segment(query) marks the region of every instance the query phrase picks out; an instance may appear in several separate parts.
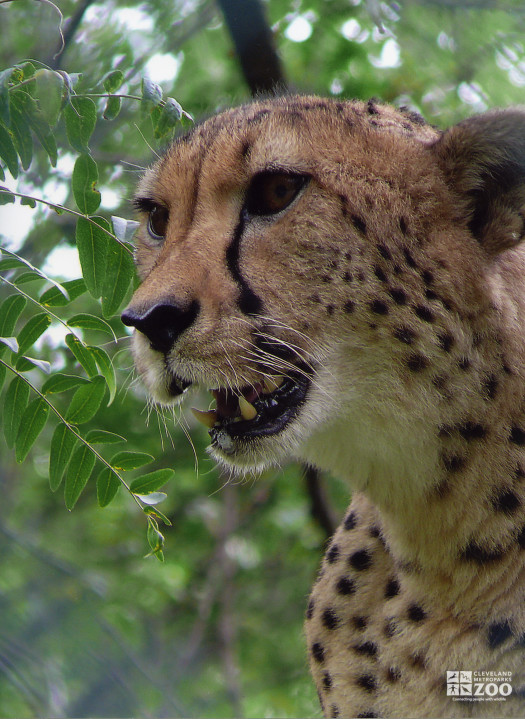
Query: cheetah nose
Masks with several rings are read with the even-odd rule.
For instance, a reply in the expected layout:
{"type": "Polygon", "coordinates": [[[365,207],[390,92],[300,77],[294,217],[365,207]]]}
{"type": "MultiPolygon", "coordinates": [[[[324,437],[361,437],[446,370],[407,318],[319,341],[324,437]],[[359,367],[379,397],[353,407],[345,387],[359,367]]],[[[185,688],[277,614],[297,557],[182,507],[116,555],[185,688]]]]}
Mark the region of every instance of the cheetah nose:
{"type": "Polygon", "coordinates": [[[158,303],[141,311],[129,306],[120,317],[125,325],[133,327],[146,336],[149,340],[153,349],[165,354],[170,351],[178,337],[189,327],[194,323],[199,311],[199,303],[195,300],[186,308],[179,305],[170,300],[166,300],[158,303]]]}

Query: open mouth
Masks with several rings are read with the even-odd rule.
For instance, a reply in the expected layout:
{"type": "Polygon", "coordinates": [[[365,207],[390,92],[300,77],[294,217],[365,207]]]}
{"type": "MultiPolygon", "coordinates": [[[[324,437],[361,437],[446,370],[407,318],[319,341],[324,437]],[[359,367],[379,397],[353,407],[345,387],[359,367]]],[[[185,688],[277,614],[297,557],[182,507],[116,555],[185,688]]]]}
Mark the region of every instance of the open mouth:
{"type": "Polygon", "coordinates": [[[216,408],[205,411],[192,408],[193,415],[209,429],[212,444],[223,445],[225,432],[231,439],[236,438],[249,439],[276,434],[281,431],[296,415],[301,405],[305,401],[311,382],[304,370],[291,373],[286,376],[274,376],[266,378],[263,382],[234,390],[223,388],[212,389],[211,393],[216,403],[216,408]]]}

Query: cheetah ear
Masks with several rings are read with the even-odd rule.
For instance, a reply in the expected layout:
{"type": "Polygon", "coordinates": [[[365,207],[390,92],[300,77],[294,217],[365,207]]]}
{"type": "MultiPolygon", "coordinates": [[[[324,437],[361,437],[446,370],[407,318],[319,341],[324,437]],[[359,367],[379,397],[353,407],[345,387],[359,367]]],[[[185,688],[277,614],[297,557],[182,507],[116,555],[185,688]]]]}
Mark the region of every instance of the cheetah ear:
{"type": "Polygon", "coordinates": [[[525,107],[491,111],[468,119],[451,128],[444,133],[434,146],[447,181],[459,194],[464,201],[464,211],[471,231],[490,255],[494,255],[516,245],[523,240],[525,232],[525,107]]]}

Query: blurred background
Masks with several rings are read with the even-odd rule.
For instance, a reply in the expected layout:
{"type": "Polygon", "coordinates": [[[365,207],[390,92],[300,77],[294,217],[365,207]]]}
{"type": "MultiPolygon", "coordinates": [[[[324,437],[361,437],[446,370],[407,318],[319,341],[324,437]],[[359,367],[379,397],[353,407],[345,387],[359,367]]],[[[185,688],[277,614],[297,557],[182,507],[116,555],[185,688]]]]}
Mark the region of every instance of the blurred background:
{"type": "MultiPolygon", "coordinates": [[[[97,508],[95,489],[88,486],[72,513],[65,509],[62,496],[50,492],[46,474],[51,428],[44,431],[27,460],[19,466],[10,452],[0,449],[0,717],[315,717],[321,715],[308,672],[302,630],[304,607],[328,536],[348,503],[348,489],[334,478],[303,477],[303,468],[293,465],[241,483],[225,481],[206,454],[207,434],[186,415],[163,415],[147,409],[144,393],[133,377],[127,337],[118,326],[119,343],[104,345],[118,367],[120,392],[97,425],[125,436],[136,449],[149,453],[177,471],[162,508],[173,524],[166,531],[165,563],[147,557],[143,515],[123,492],[108,508],[97,508]]],[[[97,93],[96,82],[111,69],[121,69],[127,80],[120,93],[137,86],[145,74],[198,120],[227,106],[248,101],[254,92],[276,86],[342,98],[377,98],[415,109],[440,128],[491,107],[522,103],[525,91],[525,6],[521,0],[407,0],[395,3],[376,0],[156,0],[152,2],[57,0],[64,19],[65,49],[59,57],[58,14],[50,4],[18,1],[0,5],[0,70],[30,57],[71,73],[82,73],[81,85],[97,93]]],[[[114,121],[99,120],[91,143],[99,171],[103,213],[133,218],[130,199],[139,174],[161,149],[135,103],[125,104],[114,121]]],[[[0,206],[0,242],[59,279],[72,279],[81,276],[74,241],[74,220],[38,207],[0,206]]],[[[7,177],[8,187],[72,207],[69,180],[74,159],[60,125],[59,160],[54,170],[37,150],[31,167],[17,182],[7,177]]],[[[53,325],[41,340],[40,351],[53,363],[64,362],[61,331],[53,325]]],[[[87,295],[81,297],[77,311],[86,311],[87,295]]]]}

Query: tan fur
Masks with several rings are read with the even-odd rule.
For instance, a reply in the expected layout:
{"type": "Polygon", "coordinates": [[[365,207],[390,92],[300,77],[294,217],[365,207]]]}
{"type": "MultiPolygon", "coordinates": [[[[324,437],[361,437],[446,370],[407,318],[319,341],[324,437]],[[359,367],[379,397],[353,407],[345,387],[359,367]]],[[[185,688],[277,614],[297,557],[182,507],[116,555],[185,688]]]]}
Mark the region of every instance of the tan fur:
{"type": "Polygon", "coordinates": [[[165,241],[154,241],[142,227],[136,255],[142,282],[129,308],[142,314],[160,301],[174,301],[183,313],[196,301],[199,311],[165,354],[152,350],[144,334],[135,333],[135,359],[149,389],[158,402],[172,402],[168,387],[173,377],[207,386],[239,388],[262,380],[252,333],[262,332],[289,346],[316,371],[306,400],[296,417],[280,434],[250,442],[219,443],[211,450],[217,460],[246,472],[292,456],[346,478],[354,494],[347,518],[333,538],[309,604],[306,627],[312,670],[326,716],[444,717],[525,715],[525,572],[525,252],[521,245],[525,204],[525,111],[497,111],[465,122],[443,134],[410,113],[383,105],[292,97],[254,103],[212,118],[178,141],[145,176],[137,193],[170,210],[165,241]],[[228,259],[248,186],[256,173],[276,168],[310,176],[310,182],[285,211],[272,218],[250,218],[239,238],[236,270],[264,306],[254,314],[242,308],[242,289],[228,259]],[[454,702],[445,689],[446,670],[512,671],[513,694],[503,702],[454,702]]]}

